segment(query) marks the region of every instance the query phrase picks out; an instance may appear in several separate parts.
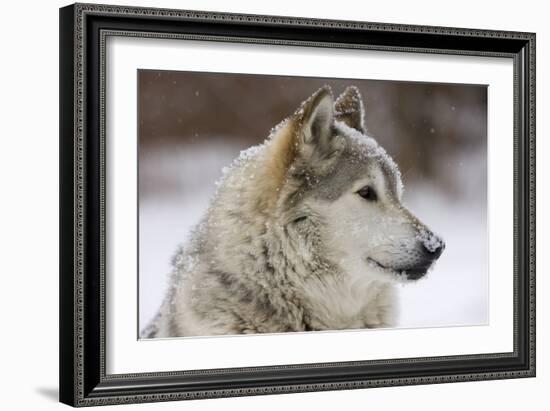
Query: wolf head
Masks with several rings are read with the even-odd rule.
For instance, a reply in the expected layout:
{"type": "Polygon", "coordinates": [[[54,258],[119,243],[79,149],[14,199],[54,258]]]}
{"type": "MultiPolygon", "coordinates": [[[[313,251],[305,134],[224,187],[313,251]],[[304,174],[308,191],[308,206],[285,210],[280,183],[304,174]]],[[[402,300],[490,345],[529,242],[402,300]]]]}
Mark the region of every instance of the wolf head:
{"type": "Polygon", "coordinates": [[[240,223],[254,215],[262,215],[264,226],[277,227],[292,240],[288,248],[316,258],[320,255],[349,276],[386,281],[401,279],[415,280],[423,276],[442,253],[445,243],[410,212],[401,202],[402,190],[401,176],[396,164],[377,142],[365,134],[363,102],[357,88],[349,87],[334,101],[329,87],[323,87],[306,100],[292,116],[275,128],[264,146],[245,155],[249,160],[224,185],[224,191],[238,191],[240,223]]]}

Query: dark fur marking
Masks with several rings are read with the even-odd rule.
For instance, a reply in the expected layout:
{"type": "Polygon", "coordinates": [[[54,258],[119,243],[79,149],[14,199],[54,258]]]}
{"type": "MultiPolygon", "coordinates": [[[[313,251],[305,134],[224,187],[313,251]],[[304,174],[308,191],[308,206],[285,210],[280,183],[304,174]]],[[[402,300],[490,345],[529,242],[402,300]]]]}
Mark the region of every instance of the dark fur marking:
{"type": "Polygon", "coordinates": [[[217,271],[211,271],[210,274],[215,276],[218,280],[221,285],[227,288],[231,288],[235,285],[236,281],[233,279],[231,274],[225,272],[217,271]]]}
{"type": "Polygon", "coordinates": [[[144,329],[141,334],[139,338],[155,338],[158,332],[158,325],[157,325],[161,316],[160,310],[144,329]]]}
{"type": "Polygon", "coordinates": [[[174,316],[170,316],[169,322],[168,325],[170,335],[175,336],[183,336],[179,334],[179,331],[174,316]]]}

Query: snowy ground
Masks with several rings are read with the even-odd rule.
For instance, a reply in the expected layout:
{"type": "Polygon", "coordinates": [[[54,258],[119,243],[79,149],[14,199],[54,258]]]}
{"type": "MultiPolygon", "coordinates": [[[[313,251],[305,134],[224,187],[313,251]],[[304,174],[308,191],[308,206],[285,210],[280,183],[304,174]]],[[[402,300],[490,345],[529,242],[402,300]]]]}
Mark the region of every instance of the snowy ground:
{"type": "MultiPolygon", "coordinates": [[[[400,327],[423,327],[477,325],[488,323],[488,273],[486,220],[485,211],[470,201],[456,202],[429,187],[405,186],[404,203],[425,223],[445,239],[446,249],[434,269],[429,275],[415,283],[399,285],[401,304],[400,327]]],[[[161,302],[166,288],[171,258],[178,244],[185,241],[190,230],[202,216],[215,189],[214,183],[219,177],[223,166],[229,164],[238,152],[238,148],[219,145],[214,148],[210,146],[199,146],[192,150],[155,153],[141,161],[140,182],[163,181],[168,188],[150,186],[140,195],[139,320],[141,329],[153,317],[161,302]],[[198,171],[197,164],[202,165],[198,171]]]]}

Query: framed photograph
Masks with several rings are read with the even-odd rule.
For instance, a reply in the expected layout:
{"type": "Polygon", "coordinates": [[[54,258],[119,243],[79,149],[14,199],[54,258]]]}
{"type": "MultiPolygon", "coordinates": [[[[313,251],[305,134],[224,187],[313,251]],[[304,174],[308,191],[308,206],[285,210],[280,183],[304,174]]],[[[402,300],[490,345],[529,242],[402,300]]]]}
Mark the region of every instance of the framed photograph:
{"type": "Polygon", "coordinates": [[[75,406],[82,406],[528,377],[535,377],[535,34],[528,33],[81,4],[60,8],[60,401],[75,406]]]}

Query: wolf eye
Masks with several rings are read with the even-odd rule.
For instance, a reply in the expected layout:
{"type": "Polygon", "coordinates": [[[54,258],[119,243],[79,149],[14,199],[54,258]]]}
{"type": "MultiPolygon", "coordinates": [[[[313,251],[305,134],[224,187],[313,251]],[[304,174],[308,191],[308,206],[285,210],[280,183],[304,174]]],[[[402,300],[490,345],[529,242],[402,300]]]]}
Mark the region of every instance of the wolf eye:
{"type": "Polygon", "coordinates": [[[375,190],[370,186],[365,186],[356,192],[363,198],[363,199],[374,202],[378,199],[378,197],[375,190]]]}

